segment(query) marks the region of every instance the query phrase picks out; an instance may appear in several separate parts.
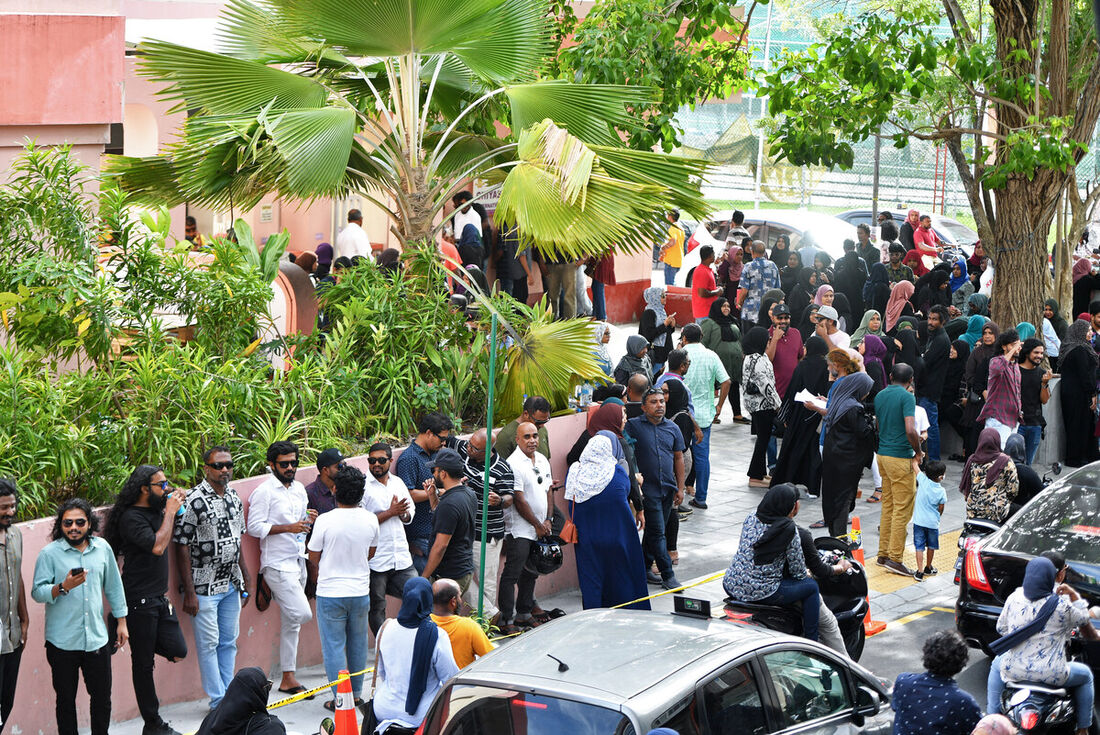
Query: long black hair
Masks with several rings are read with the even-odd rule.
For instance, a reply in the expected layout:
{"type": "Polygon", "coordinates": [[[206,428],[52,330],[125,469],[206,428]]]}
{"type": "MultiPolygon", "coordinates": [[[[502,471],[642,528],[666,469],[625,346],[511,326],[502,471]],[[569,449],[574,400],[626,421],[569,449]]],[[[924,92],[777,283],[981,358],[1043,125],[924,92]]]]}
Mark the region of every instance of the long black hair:
{"type": "Polygon", "coordinates": [[[62,522],[62,518],[67,511],[77,509],[84,512],[88,520],[89,527],[88,536],[92,535],[98,531],[98,518],[89,502],[82,498],[73,498],[65,501],[58,509],[51,536],[54,541],[63,537],[62,522]]]}
{"type": "Polygon", "coordinates": [[[142,464],[135,468],[124,484],[108,516],[103,536],[117,553],[121,545],[121,537],[119,533],[119,525],[122,514],[140,498],[142,488],[150,484],[151,477],[162,471],[161,467],[149,464],[142,464]]]}

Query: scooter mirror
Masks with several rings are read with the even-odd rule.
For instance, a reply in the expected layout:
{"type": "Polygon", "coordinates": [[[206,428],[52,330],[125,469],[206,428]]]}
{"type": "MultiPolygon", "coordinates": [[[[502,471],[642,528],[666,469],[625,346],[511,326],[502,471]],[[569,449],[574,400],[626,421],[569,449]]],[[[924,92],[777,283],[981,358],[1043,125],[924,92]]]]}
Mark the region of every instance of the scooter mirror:
{"type": "Polygon", "coordinates": [[[1060,462],[1054,462],[1051,467],[1052,472],[1056,475],[1060,474],[1062,470],[1062,466],[1060,462]]]}
{"type": "Polygon", "coordinates": [[[326,717],[321,721],[319,728],[319,735],[333,735],[336,727],[332,718],[326,717]]]}

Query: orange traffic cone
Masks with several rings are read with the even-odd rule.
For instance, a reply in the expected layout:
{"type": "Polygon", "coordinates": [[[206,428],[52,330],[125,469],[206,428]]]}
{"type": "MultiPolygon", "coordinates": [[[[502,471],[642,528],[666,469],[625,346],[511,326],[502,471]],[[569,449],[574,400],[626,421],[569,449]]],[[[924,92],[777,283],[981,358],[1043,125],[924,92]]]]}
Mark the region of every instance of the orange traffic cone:
{"type": "Polygon", "coordinates": [[[356,710],[350,680],[350,676],[348,670],[341,670],[338,675],[337,682],[337,693],[335,707],[335,730],[334,735],[359,735],[360,731],[357,719],[356,710]]]}
{"type": "MultiPolygon", "coordinates": [[[[861,524],[859,516],[853,516],[850,538],[854,546],[853,551],[853,555],[858,562],[866,569],[862,538],[861,524]]],[[[883,621],[874,620],[871,618],[869,598],[867,596],[868,609],[864,621],[864,627],[866,636],[872,636],[885,630],[887,624],[883,621]]]]}

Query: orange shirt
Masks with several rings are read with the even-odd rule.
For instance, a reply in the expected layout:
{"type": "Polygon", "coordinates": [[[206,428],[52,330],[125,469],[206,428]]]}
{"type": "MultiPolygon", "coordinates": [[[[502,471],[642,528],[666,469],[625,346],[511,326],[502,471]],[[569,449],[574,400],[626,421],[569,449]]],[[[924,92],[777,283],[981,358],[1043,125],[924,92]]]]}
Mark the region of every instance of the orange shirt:
{"type": "Polygon", "coordinates": [[[489,640],[479,624],[470,618],[457,615],[442,617],[432,614],[430,618],[449,636],[455,661],[459,668],[464,668],[474,661],[476,657],[483,656],[495,648],[489,640]]]}

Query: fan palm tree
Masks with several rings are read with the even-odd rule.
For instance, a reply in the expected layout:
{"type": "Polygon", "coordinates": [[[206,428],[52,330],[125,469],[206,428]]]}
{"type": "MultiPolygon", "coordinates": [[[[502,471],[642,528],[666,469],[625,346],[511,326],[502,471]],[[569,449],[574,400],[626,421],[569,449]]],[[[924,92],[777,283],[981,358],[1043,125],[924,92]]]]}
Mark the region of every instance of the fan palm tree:
{"type": "Polygon", "coordinates": [[[161,93],[190,111],[178,141],[161,157],[118,158],[108,167],[121,186],[141,200],[169,205],[185,201],[218,208],[254,206],[267,193],[300,200],[356,194],[373,202],[389,217],[392,231],[403,244],[430,241],[442,226],[441,215],[449,199],[472,178],[502,185],[496,219],[518,226],[524,244],[573,257],[603,252],[613,245],[624,251],[648,248],[654,239],[664,240],[662,210],[674,207],[699,215],[704,208],[698,186],[705,163],[623,147],[620,132],[639,124],[631,112],[651,99],[653,90],[620,85],[589,85],[538,79],[538,68],[553,52],[549,0],[231,0],[224,11],[219,38],[225,53],[212,53],[154,40],[139,45],[139,72],[166,85],[161,93]]]}

